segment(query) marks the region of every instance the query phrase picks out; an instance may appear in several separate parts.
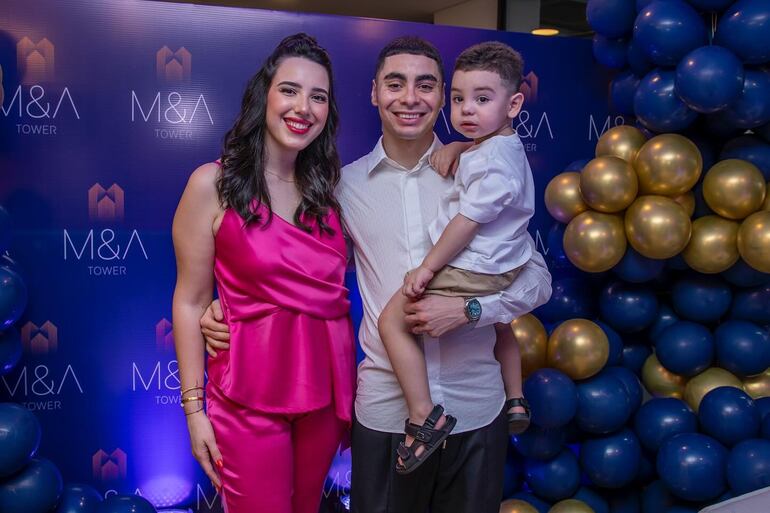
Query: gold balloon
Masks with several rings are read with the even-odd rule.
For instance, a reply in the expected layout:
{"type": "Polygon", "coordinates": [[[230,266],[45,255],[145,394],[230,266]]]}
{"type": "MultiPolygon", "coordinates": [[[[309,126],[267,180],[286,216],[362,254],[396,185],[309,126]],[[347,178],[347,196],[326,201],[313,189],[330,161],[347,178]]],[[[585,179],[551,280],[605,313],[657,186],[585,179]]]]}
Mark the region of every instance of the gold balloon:
{"type": "Polygon", "coordinates": [[[682,206],[689,218],[694,214],[695,208],[695,195],[691,190],[680,195],[673,197],[672,199],[682,206]]]}
{"type": "Polygon", "coordinates": [[[701,273],[712,274],[724,271],[731,267],[739,258],[737,239],[739,223],[714,215],[710,215],[696,219],[692,224],[692,236],[687,246],[682,253],[685,262],[693,269],[701,273]]]}
{"type": "Polygon", "coordinates": [[[683,208],[671,198],[655,195],[638,197],[625,213],[625,230],[628,241],[635,250],[644,256],[654,259],[665,259],[675,256],[685,248],[690,239],[691,233],[691,220],[683,208]]]}
{"type": "Polygon", "coordinates": [[[743,379],[743,385],[744,391],[754,399],[765,397],[770,397],[770,369],[760,374],[743,379]]]}
{"type": "Polygon", "coordinates": [[[765,199],[767,185],[760,170],[750,162],[737,159],[728,159],[717,163],[706,173],[703,183],[703,195],[707,204],[713,211],[722,216],[731,219],[742,219],[761,208],[765,199]]]}
{"type": "Polygon", "coordinates": [[[600,212],[611,213],[618,212],[628,207],[635,200],[638,189],[638,183],[636,173],[632,165],[618,157],[612,156],[601,156],[592,160],[585,166],[580,174],[580,193],[588,206],[600,212]]]}
{"type": "Polygon", "coordinates": [[[538,513],[538,510],[527,502],[522,500],[514,499],[509,499],[501,503],[499,513],[538,513]]]}
{"type": "Polygon", "coordinates": [[[645,143],[638,152],[634,164],[639,180],[639,194],[652,194],[668,196],[676,196],[690,190],[697,182],[702,170],[703,161],[700,152],[695,144],[685,137],[677,134],[663,134],[654,137],[645,143]]]}
{"type": "Polygon", "coordinates": [[[580,181],[580,174],[576,172],[564,172],[554,177],[548,184],[545,190],[545,204],[548,211],[552,217],[562,223],[567,223],[578,214],[588,210],[588,206],[584,201],[580,193],[579,187],[580,181]]]}
{"type": "Polygon", "coordinates": [[[646,360],[642,368],[641,375],[644,386],[651,395],[657,397],[667,397],[682,398],[684,393],[687,382],[687,378],[669,371],[660,363],[656,355],[652,354],[646,360]]]}
{"type": "Polygon", "coordinates": [[[582,501],[574,499],[568,499],[555,503],[548,511],[548,513],[596,513],[589,505],[582,501]]]}
{"type": "Polygon", "coordinates": [[[553,330],[547,344],[547,365],[563,372],[573,379],[585,379],[599,372],[607,362],[609,355],[609,344],[607,336],[599,325],[589,320],[577,318],[565,321],[553,330]]]}
{"type": "Polygon", "coordinates": [[[766,188],[766,192],[765,199],[761,208],[761,210],[770,210],[770,182],[768,182],[766,188]]]}
{"type": "Polygon", "coordinates": [[[587,211],[580,214],[568,223],[563,236],[563,243],[564,251],[570,261],[581,270],[588,272],[601,272],[611,269],[621,260],[626,250],[626,237],[624,231],[623,220],[620,216],[591,211],[587,211]]]}
{"type": "Polygon", "coordinates": [[[546,356],[548,335],[543,325],[537,317],[530,313],[528,313],[514,320],[511,325],[515,338],[519,345],[521,357],[521,371],[524,378],[536,370],[546,366],[546,356]]]}
{"type": "Polygon", "coordinates": [[[735,376],[726,370],[716,367],[712,367],[693,377],[689,380],[685,389],[684,399],[696,413],[703,398],[707,393],[716,388],[724,386],[730,386],[742,389],[742,382],[735,376]]]}
{"type": "Polygon", "coordinates": [[[635,127],[627,125],[621,125],[610,129],[603,134],[598,140],[595,151],[595,156],[598,157],[608,155],[615,156],[632,164],[639,150],[647,140],[643,133],[635,127]]]}
{"type": "Polygon", "coordinates": [[[743,259],[751,267],[761,272],[770,273],[770,210],[762,210],[751,215],[742,222],[738,231],[737,240],[738,251],[743,259]]]}

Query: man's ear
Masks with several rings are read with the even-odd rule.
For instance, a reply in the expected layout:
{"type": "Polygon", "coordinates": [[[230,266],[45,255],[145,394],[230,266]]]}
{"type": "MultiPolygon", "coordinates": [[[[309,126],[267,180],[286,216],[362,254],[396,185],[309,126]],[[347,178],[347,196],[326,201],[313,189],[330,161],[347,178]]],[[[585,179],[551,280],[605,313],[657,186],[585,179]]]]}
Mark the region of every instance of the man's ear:
{"type": "Polygon", "coordinates": [[[522,92],[518,92],[510,97],[509,105],[508,118],[514,119],[518,115],[522,108],[524,101],[524,96],[522,92]]]}
{"type": "Polygon", "coordinates": [[[378,106],[376,90],[377,86],[376,81],[374,78],[372,81],[371,98],[371,102],[373,106],[378,106]]]}

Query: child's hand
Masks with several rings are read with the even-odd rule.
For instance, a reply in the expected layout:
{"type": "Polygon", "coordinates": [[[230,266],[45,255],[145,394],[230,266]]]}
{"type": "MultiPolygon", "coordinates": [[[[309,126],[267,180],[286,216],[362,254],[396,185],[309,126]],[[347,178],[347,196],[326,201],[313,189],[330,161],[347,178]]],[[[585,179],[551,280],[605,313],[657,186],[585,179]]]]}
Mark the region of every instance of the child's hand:
{"type": "Polygon", "coordinates": [[[454,176],[458,166],[460,154],[469,147],[470,143],[457,142],[453,142],[444,146],[431,154],[429,158],[429,162],[436,172],[443,177],[450,175],[454,176]]]}
{"type": "Polygon", "coordinates": [[[421,296],[434,274],[430,269],[420,266],[406,274],[402,291],[407,297],[415,299],[421,296]]]}

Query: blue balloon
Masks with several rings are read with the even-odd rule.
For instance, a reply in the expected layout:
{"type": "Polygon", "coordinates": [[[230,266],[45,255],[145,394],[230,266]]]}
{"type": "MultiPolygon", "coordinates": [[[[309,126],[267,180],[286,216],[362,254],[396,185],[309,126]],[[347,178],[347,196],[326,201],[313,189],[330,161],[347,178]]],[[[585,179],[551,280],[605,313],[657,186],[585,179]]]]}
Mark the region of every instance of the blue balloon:
{"type": "Polygon", "coordinates": [[[100,505],[97,513],[156,513],[156,510],[149,501],[140,496],[132,495],[116,496],[112,496],[104,500],[100,505]]]}
{"type": "Polygon", "coordinates": [[[620,366],[613,366],[611,367],[606,367],[603,372],[616,378],[622,382],[628,395],[632,414],[638,409],[642,402],[643,398],[643,391],[642,386],[636,374],[628,368],[620,366]]]}
{"type": "Polygon", "coordinates": [[[634,97],[634,111],[639,121],[646,127],[655,132],[675,132],[683,130],[692,124],[697,117],[697,113],[689,108],[675,93],[675,72],[657,68],[650,72],[641,80],[634,97]]]}
{"type": "Polygon", "coordinates": [[[27,301],[27,289],[21,276],[8,268],[0,267],[0,331],[4,330],[16,322],[23,312],[26,307],[27,301]]]}
{"type": "Polygon", "coordinates": [[[759,137],[751,135],[745,135],[734,139],[726,143],[720,155],[720,160],[733,159],[739,159],[748,161],[758,167],[766,180],[770,181],[770,144],[759,137]]]}
{"type": "Polygon", "coordinates": [[[755,404],[760,415],[760,418],[764,419],[770,412],[770,397],[761,397],[754,400],[755,404]]]}
{"type": "Polygon", "coordinates": [[[642,496],[641,513],[658,513],[663,512],[677,502],[675,497],[671,494],[662,481],[658,480],[653,482],[645,488],[642,496]]]}
{"type": "Polygon", "coordinates": [[[755,134],[761,137],[766,141],[770,142],[770,123],[754,129],[753,130],[755,134]]]}
{"type": "Polygon", "coordinates": [[[566,225],[561,223],[556,222],[550,228],[547,235],[547,241],[548,251],[546,255],[547,263],[550,270],[561,269],[575,269],[574,265],[570,262],[564,251],[563,242],[563,237],[566,225]]]}
{"type": "Polygon", "coordinates": [[[35,415],[17,403],[0,403],[0,479],[7,477],[21,470],[33,457],[39,446],[41,435],[41,427],[35,415]]]}
{"type": "Polygon", "coordinates": [[[649,346],[642,344],[628,344],[624,346],[621,362],[622,366],[630,370],[639,376],[642,368],[647,358],[652,354],[652,350],[649,346]]]}
{"type": "Polygon", "coordinates": [[[605,495],[608,500],[610,511],[610,513],[641,513],[641,504],[639,491],[635,488],[624,488],[605,495]]]}
{"type": "Polygon", "coordinates": [[[727,456],[727,451],[720,443],[708,436],[696,433],[685,433],[675,435],[662,442],[657,459],[657,467],[658,473],[668,489],[675,495],[685,500],[698,501],[704,501],[716,498],[725,490],[726,484],[725,467],[727,456]]]}
{"type": "Polygon", "coordinates": [[[601,437],[586,440],[581,449],[580,461],[583,468],[593,483],[602,488],[620,488],[632,482],[637,477],[641,456],[641,447],[637,438],[631,430],[625,428],[616,433],[601,437]]]}
{"type": "Polygon", "coordinates": [[[716,356],[718,365],[740,377],[745,377],[761,373],[770,367],[770,334],[759,326],[751,322],[738,320],[729,320],[719,325],[715,331],[714,335],[716,347],[716,356]]]}
{"type": "Polygon", "coordinates": [[[596,513],[610,513],[609,505],[605,499],[600,495],[586,486],[581,486],[572,498],[578,500],[582,501],[588,505],[596,513]]]}
{"type": "Polygon", "coordinates": [[[661,364],[668,370],[674,373],[689,377],[695,376],[710,367],[714,359],[715,349],[714,339],[710,331],[703,325],[688,321],[679,321],[664,329],[655,343],[657,357],[661,364]]]}
{"type": "Polygon", "coordinates": [[[766,124],[770,119],[770,73],[762,70],[754,70],[746,69],[742,91],[735,101],[716,115],[718,119],[732,126],[742,129],[750,129],[766,124]]]}
{"type": "Polygon", "coordinates": [[[676,66],[685,55],[696,48],[707,44],[707,32],[703,20],[693,7],[683,2],[654,1],[640,11],[634,23],[633,37],[651,61],[658,66],[676,66]]]}
{"type": "Polygon", "coordinates": [[[684,278],[677,281],[672,288],[672,305],[676,313],[686,319],[698,322],[715,322],[726,313],[730,306],[732,298],[732,293],[729,286],[717,277],[701,275],[684,278]]]}
{"type": "Polygon", "coordinates": [[[742,390],[729,386],[722,386],[709,391],[703,398],[698,409],[698,416],[702,431],[711,436],[727,447],[731,447],[744,440],[758,436],[760,431],[761,423],[760,415],[751,397],[742,390]]]}
{"type": "Polygon", "coordinates": [[[676,67],[675,82],[675,88],[676,92],[689,108],[701,113],[709,113],[716,112],[725,108],[737,99],[743,89],[744,71],[742,63],[733,53],[726,49],[718,46],[705,46],[693,50],[682,59],[676,67]]]}
{"type": "Polygon", "coordinates": [[[558,370],[549,368],[535,370],[524,382],[522,391],[530,404],[532,422],[544,428],[556,428],[564,426],[574,417],[577,407],[577,391],[575,385],[570,378],[558,370]]]}
{"type": "Polygon", "coordinates": [[[566,427],[552,428],[543,428],[533,423],[525,432],[512,437],[512,443],[517,452],[526,458],[540,460],[548,460],[558,455],[563,449],[566,443],[566,427]]]}
{"type": "Polygon", "coordinates": [[[639,470],[635,479],[635,482],[643,485],[652,482],[658,477],[656,471],[654,463],[654,455],[650,456],[643,451],[640,460],[639,470]]]}
{"type": "Polygon", "coordinates": [[[620,365],[622,358],[623,342],[619,334],[608,325],[600,320],[593,321],[602,328],[608,338],[609,346],[609,354],[606,366],[620,365]]]}
{"type": "Polygon", "coordinates": [[[509,450],[509,454],[505,462],[503,478],[503,497],[507,497],[516,492],[520,487],[520,461],[513,457],[512,458],[509,450]]]}
{"type": "Polygon", "coordinates": [[[727,8],[731,4],[736,0],[688,0],[690,4],[701,10],[712,12],[719,12],[727,8]]]}
{"type": "Polygon", "coordinates": [[[546,500],[554,502],[571,497],[577,490],[580,484],[580,470],[576,456],[571,450],[565,449],[554,458],[548,461],[526,460],[524,467],[526,483],[536,495],[546,500]]]}
{"type": "MultiPolygon", "coordinates": [[[[762,416],[762,411],[760,411],[760,415],[762,419],[761,424],[760,435],[761,433],[762,438],[770,440],[770,417],[766,416],[762,416]]],[[[755,401],[755,405],[758,403],[755,401]]],[[[758,410],[759,412],[759,407],[758,410]]]]}
{"type": "Polygon", "coordinates": [[[761,64],[770,60],[770,0],[738,0],[720,17],[715,36],[715,43],[730,49],[747,64],[761,64]]]}
{"type": "Polygon", "coordinates": [[[7,254],[0,254],[0,267],[4,267],[9,269],[17,273],[23,278],[25,278],[25,274],[22,268],[19,263],[14,260],[7,254]]]}
{"type": "Polygon", "coordinates": [[[599,300],[599,304],[601,315],[604,321],[617,330],[623,333],[634,333],[642,330],[651,324],[655,320],[659,305],[657,298],[651,289],[618,281],[606,287],[601,293],[599,300]]]}
{"type": "Polygon", "coordinates": [[[22,344],[19,332],[13,328],[10,328],[0,334],[0,376],[7,374],[14,368],[21,358],[22,352],[22,344]]]}
{"type": "Polygon", "coordinates": [[[641,406],[634,417],[634,429],[642,446],[648,451],[657,452],[664,441],[671,436],[683,433],[697,432],[698,423],[696,415],[684,401],[674,398],[653,398],[641,406]]]}
{"type": "Polygon", "coordinates": [[[727,460],[727,479],[734,493],[739,495],[770,486],[770,441],[762,439],[754,439],[744,441],[735,446],[730,453],[727,460]]]}
{"type": "Polygon", "coordinates": [[[644,51],[636,40],[632,38],[629,42],[627,50],[627,59],[630,69],[635,76],[641,79],[653,69],[654,65],[649,59],[644,51]]]}
{"type": "Polygon", "coordinates": [[[46,459],[34,459],[22,470],[0,484],[0,510],[4,513],[46,513],[54,507],[61,493],[63,484],[61,475],[55,465],[46,459]]]}
{"type": "Polygon", "coordinates": [[[593,54],[598,63],[610,68],[619,69],[624,68],[627,64],[627,48],[628,44],[625,39],[620,39],[608,38],[598,33],[593,36],[593,54]]]}
{"type": "Polygon", "coordinates": [[[568,164],[564,170],[566,172],[580,172],[586,164],[592,160],[592,158],[587,159],[580,159],[573,161],[568,164]]]}
{"type": "MultiPolygon", "coordinates": [[[[740,258],[732,267],[721,273],[721,276],[731,284],[741,287],[754,287],[765,284],[770,282],[770,274],[763,273],[746,264],[744,260],[740,258]]],[[[736,293],[736,299],[740,293],[740,292],[736,293]]]]}
{"type": "Polygon", "coordinates": [[[81,484],[71,484],[65,486],[62,493],[57,507],[54,513],[97,513],[99,505],[102,501],[102,497],[97,490],[90,486],[81,484]]]}
{"type": "Polygon", "coordinates": [[[634,116],[634,111],[633,103],[635,93],[640,81],[638,77],[631,71],[625,71],[614,77],[610,84],[610,96],[613,112],[626,116],[634,116]]]}
{"type": "Polygon", "coordinates": [[[691,508],[679,505],[676,505],[669,508],[664,512],[667,513],[698,513],[698,509],[691,508]]]}
{"type": "Polygon", "coordinates": [[[581,276],[555,279],[552,284],[552,293],[549,302],[535,310],[534,314],[545,323],[558,322],[573,318],[594,318],[596,309],[594,295],[590,281],[581,276]]]}
{"type": "Polygon", "coordinates": [[[10,246],[12,232],[12,228],[11,218],[8,212],[0,204],[0,254],[4,253],[10,246]]]}
{"type": "Polygon", "coordinates": [[[754,322],[761,325],[770,324],[770,284],[766,284],[751,289],[736,291],[730,313],[730,318],[754,322]]]}
{"type": "Polygon", "coordinates": [[[613,38],[619,38],[631,32],[636,14],[635,7],[633,3],[627,0],[588,0],[586,7],[586,13],[587,21],[594,31],[606,37],[613,38]]]}
{"type": "Polygon", "coordinates": [[[695,144],[701,154],[703,164],[702,165],[703,172],[699,179],[701,183],[706,171],[712,167],[717,161],[718,154],[716,149],[722,141],[716,141],[709,137],[701,131],[689,130],[683,134],[695,144]]]}
{"type": "Polygon", "coordinates": [[[679,319],[671,308],[665,304],[661,304],[658,311],[655,319],[649,329],[649,338],[653,345],[663,331],[663,330],[679,321],[679,319]]]}
{"type": "Polygon", "coordinates": [[[540,513],[547,513],[551,509],[551,505],[534,495],[533,493],[525,491],[519,491],[510,496],[511,499],[517,499],[526,502],[531,505],[540,513]]]}
{"type": "Polygon", "coordinates": [[[639,253],[629,245],[621,261],[611,270],[616,274],[624,281],[632,283],[641,283],[653,280],[662,272],[665,266],[665,260],[652,259],[645,257],[639,253]]]}
{"type": "Polygon", "coordinates": [[[596,375],[577,384],[578,405],[575,417],[578,427],[585,432],[593,434],[608,434],[622,427],[630,417],[632,412],[630,399],[624,385],[619,379],[608,373],[601,372],[596,375]]]}

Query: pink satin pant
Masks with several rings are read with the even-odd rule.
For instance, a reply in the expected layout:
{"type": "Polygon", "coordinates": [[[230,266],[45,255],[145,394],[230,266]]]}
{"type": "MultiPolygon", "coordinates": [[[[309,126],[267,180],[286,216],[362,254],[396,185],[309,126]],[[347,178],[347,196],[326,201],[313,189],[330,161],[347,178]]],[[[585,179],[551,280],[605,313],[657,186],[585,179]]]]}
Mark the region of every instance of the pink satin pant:
{"type": "Polygon", "coordinates": [[[317,513],[325,480],[332,460],[345,431],[345,424],[336,417],[332,406],[305,414],[267,414],[255,411],[228,400],[214,387],[208,386],[208,414],[213,426],[218,447],[222,454],[223,468],[219,471],[222,479],[222,500],[226,513],[317,513]]]}

